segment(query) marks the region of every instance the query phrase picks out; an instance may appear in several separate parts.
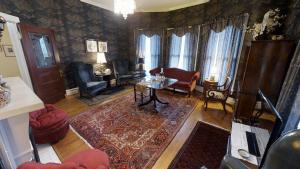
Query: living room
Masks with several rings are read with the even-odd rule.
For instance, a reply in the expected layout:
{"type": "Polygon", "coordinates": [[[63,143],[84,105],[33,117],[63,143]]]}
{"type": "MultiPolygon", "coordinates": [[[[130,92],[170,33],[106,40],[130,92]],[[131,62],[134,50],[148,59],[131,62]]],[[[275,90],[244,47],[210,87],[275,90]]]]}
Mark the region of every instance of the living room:
{"type": "Polygon", "coordinates": [[[300,13],[300,0],[269,0],[265,1],[255,0],[167,0],[163,1],[129,0],[44,0],[0,0],[0,141],[0,168],[17,168],[21,169],[48,168],[194,168],[298,168],[299,151],[300,130],[299,97],[300,24],[298,17],[300,13]]]}

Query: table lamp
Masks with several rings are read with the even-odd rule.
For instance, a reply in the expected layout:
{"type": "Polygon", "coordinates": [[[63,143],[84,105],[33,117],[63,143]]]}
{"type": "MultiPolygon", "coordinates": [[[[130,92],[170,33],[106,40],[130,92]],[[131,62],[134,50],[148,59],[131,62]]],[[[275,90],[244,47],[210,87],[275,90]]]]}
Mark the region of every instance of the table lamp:
{"type": "Polygon", "coordinates": [[[142,71],[143,71],[143,66],[145,59],[143,58],[138,58],[139,70],[142,71]]]}
{"type": "Polygon", "coordinates": [[[105,53],[97,53],[97,64],[99,64],[99,68],[98,66],[96,72],[97,74],[98,72],[102,74],[104,74],[105,70],[106,69],[104,64],[107,63],[105,55],[105,53]]]}

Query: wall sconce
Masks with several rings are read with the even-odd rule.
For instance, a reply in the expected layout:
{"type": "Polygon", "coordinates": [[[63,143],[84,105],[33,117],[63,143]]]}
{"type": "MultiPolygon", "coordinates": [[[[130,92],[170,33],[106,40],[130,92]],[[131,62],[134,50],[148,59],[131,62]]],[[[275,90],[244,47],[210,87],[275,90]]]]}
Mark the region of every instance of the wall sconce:
{"type": "Polygon", "coordinates": [[[5,17],[0,16],[0,39],[1,41],[2,33],[4,30],[4,26],[6,22],[7,21],[3,18],[5,17]]]}

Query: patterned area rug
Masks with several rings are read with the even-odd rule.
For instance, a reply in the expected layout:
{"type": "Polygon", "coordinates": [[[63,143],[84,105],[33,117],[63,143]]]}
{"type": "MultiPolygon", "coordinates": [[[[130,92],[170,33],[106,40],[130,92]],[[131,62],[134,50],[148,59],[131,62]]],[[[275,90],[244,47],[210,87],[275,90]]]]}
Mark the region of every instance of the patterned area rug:
{"type": "Polygon", "coordinates": [[[226,153],[228,138],[230,133],[227,131],[210,125],[202,122],[198,122],[194,130],[189,138],[178,154],[173,161],[169,168],[172,169],[199,169],[203,166],[209,169],[219,169],[220,164],[223,158],[226,153]]]}
{"type": "Polygon", "coordinates": [[[157,104],[157,109],[159,113],[155,112],[152,103],[142,108],[138,108],[137,103],[134,102],[133,92],[101,105],[98,107],[76,116],[71,119],[70,122],[73,128],[93,147],[104,151],[110,156],[111,168],[114,169],[148,169],[152,167],[165,149],[170,143],[185,121],[197,105],[199,98],[193,97],[189,98],[181,94],[173,94],[172,92],[164,91],[158,91],[157,94],[162,101],[166,101],[170,103],[168,106],[166,105],[157,104]]]}
{"type": "Polygon", "coordinates": [[[130,91],[130,89],[128,88],[120,87],[116,87],[116,88],[102,92],[99,95],[92,98],[87,98],[83,97],[81,98],[79,97],[78,99],[83,102],[89,106],[92,106],[98,104],[107,100],[110,99],[116,95],[123,94],[130,91]]]}

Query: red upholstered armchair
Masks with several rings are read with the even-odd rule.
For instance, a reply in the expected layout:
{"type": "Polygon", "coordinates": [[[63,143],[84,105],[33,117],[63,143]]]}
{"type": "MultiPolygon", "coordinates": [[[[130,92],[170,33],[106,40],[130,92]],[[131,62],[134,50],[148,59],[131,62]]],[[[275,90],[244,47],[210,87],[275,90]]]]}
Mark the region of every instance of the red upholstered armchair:
{"type": "Polygon", "coordinates": [[[94,149],[90,149],[79,153],[73,156],[66,160],[61,164],[54,163],[42,164],[34,162],[27,162],[20,165],[17,169],[109,169],[109,159],[106,153],[99,150],[94,149]]]}
{"type": "MultiPolygon", "coordinates": [[[[177,89],[187,91],[189,95],[189,97],[194,90],[195,89],[197,80],[200,78],[200,72],[196,71],[186,71],[181,69],[175,68],[164,68],[164,73],[165,77],[170,78],[177,79],[178,81],[170,87],[174,88],[174,90],[177,89]]],[[[161,68],[157,68],[150,70],[150,74],[153,75],[160,73],[161,68]]]]}

